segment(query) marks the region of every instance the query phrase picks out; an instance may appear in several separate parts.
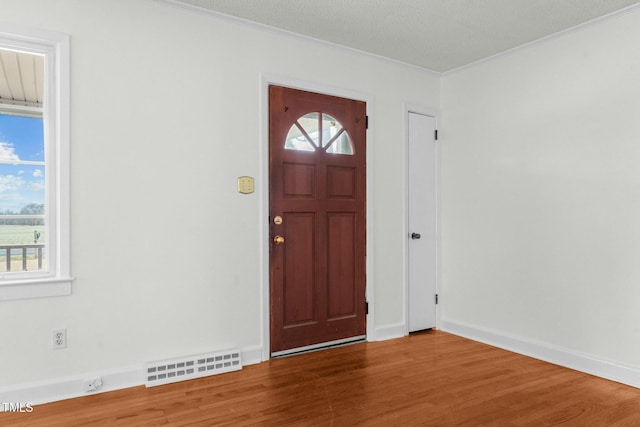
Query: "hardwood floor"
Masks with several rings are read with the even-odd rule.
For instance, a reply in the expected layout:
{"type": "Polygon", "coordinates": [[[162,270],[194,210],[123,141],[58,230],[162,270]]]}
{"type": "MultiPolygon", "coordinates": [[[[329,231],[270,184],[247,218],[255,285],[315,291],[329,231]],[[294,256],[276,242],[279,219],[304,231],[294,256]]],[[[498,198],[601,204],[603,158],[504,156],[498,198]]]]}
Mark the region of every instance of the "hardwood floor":
{"type": "Polygon", "coordinates": [[[240,371],[153,388],[139,387],[36,406],[32,413],[0,413],[0,425],[53,426],[117,425],[126,426],[149,425],[222,425],[419,426],[640,426],[640,390],[512,353],[438,331],[431,331],[395,340],[359,344],[275,360],[245,367],[240,371]]]}

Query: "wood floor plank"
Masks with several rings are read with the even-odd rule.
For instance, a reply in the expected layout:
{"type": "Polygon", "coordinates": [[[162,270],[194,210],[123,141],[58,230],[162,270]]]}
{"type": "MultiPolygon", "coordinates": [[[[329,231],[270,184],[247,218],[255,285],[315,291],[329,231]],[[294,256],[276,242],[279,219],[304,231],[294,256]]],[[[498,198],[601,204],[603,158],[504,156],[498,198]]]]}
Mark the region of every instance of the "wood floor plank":
{"type": "Polygon", "coordinates": [[[151,388],[138,387],[36,406],[32,413],[0,413],[0,426],[142,426],[150,425],[195,426],[227,425],[240,426],[358,426],[537,426],[554,425],[577,426],[640,426],[640,390],[458,337],[439,331],[430,331],[395,340],[358,344],[279,359],[245,367],[240,371],[151,388]]]}

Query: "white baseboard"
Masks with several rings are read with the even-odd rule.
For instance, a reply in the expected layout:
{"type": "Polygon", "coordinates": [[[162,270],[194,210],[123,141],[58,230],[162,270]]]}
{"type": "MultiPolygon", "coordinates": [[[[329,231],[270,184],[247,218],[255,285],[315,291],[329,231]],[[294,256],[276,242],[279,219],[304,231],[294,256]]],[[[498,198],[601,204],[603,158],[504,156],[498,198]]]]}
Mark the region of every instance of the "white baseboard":
{"type": "Polygon", "coordinates": [[[102,393],[144,384],[144,364],[124,368],[91,372],[85,374],[9,386],[0,388],[0,402],[20,402],[35,405],[93,394],[102,393]],[[91,392],[85,392],[85,382],[98,377],[102,377],[103,385],[99,391],[91,392]]]}
{"type": "Polygon", "coordinates": [[[248,347],[241,350],[242,366],[249,365],[260,363],[262,362],[263,347],[259,346],[254,346],[252,347],[248,347]]]}
{"type": "Polygon", "coordinates": [[[397,324],[391,325],[376,328],[375,333],[375,341],[380,341],[402,337],[406,335],[406,328],[404,323],[397,324]]]}
{"type": "MultiPolygon", "coordinates": [[[[96,371],[73,376],[8,386],[0,387],[0,402],[17,403],[35,405],[122,389],[145,385],[145,363],[122,368],[96,371]],[[85,383],[95,378],[102,378],[103,386],[99,391],[85,392],[85,383]]],[[[262,347],[256,346],[246,348],[241,350],[242,366],[261,362],[262,352],[262,347]]],[[[4,406],[0,405],[0,413],[4,406]]]]}
{"type": "MultiPolygon", "coordinates": [[[[640,388],[640,369],[557,346],[520,337],[455,321],[443,320],[439,328],[443,331],[525,355],[635,387],[640,388]]],[[[98,371],[68,377],[9,386],[0,387],[0,402],[9,402],[35,405],[131,387],[144,385],[144,364],[122,368],[98,371]],[[103,388],[97,392],[88,392],[84,391],[86,381],[100,376],[103,381],[103,388]]],[[[401,323],[377,328],[375,332],[377,341],[399,338],[405,336],[405,324],[401,323]]],[[[246,347],[241,350],[243,366],[262,362],[262,346],[246,347]]]]}
{"type": "Polygon", "coordinates": [[[440,327],[443,331],[467,338],[558,365],[635,387],[640,388],[640,368],[628,366],[619,363],[569,349],[512,335],[499,331],[482,328],[460,322],[448,320],[443,320],[440,327]]]}

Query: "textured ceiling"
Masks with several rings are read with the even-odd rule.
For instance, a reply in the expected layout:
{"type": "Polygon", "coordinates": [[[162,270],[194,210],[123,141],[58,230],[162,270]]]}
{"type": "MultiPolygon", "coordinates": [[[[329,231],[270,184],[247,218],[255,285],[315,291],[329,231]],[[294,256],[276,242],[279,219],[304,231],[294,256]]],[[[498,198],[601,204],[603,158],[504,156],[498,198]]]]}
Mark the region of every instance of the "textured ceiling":
{"type": "Polygon", "coordinates": [[[256,22],[390,58],[439,72],[443,72],[460,67],[578,25],[638,3],[640,0],[178,0],[174,2],[187,4],[256,22]]]}

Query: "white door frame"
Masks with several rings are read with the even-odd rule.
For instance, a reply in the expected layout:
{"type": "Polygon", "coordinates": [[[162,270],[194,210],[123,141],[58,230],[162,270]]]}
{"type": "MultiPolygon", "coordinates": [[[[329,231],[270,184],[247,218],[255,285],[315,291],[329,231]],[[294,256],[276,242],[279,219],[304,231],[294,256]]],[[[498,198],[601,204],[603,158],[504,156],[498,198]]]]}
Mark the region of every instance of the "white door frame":
{"type": "MultiPolygon", "coordinates": [[[[404,147],[404,166],[403,164],[404,175],[403,179],[405,216],[404,220],[403,231],[405,238],[405,244],[403,248],[404,271],[403,276],[403,287],[404,293],[403,298],[405,331],[405,335],[409,335],[409,302],[408,298],[409,290],[409,184],[409,113],[414,113],[432,117],[435,119],[436,130],[438,129],[441,122],[441,115],[437,110],[419,105],[407,103],[403,103],[404,147]]],[[[441,200],[441,157],[442,153],[441,144],[442,140],[439,136],[436,146],[436,219],[436,293],[441,295],[442,287],[442,265],[441,200]]],[[[441,313],[442,299],[436,306],[436,328],[440,327],[441,323],[441,313]]]]}
{"type": "MultiPolygon", "coordinates": [[[[261,237],[260,254],[260,265],[261,310],[262,340],[261,344],[263,361],[270,359],[270,310],[269,268],[270,264],[269,251],[269,145],[269,85],[276,85],[362,101],[366,102],[366,114],[371,119],[373,108],[373,98],[370,94],[329,86],[285,76],[262,73],[260,80],[260,132],[259,143],[260,163],[259,197],[260,210],[259,214],[260,222],[259,228],[261,237]]],[[[366,213],[367,217],[366,230],[366,298],[369,304],[369,309],[366,322],[366,341],[375,341],[375,324],[374,320],[375,312],[374,285],[374,239],[373,232],[374,228],[373,195],[373,145],[372,119],[368,129],[366,137],[367,144],[366,163],[366,183],[367,187],[366,202],[366,213]]]]}

